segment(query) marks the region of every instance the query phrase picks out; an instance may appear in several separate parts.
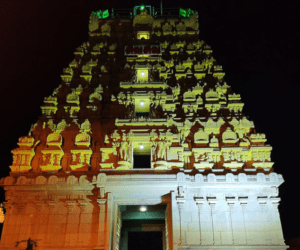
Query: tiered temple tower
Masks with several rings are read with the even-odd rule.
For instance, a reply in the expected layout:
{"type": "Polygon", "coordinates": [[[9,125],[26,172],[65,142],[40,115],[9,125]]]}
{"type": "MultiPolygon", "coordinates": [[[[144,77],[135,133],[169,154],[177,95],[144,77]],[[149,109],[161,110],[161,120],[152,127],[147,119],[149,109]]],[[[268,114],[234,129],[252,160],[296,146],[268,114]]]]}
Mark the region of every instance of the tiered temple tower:
{"type": "Polygon", "coordinates": [[[242,113],[244,104],[241,99],[224,80],[225,73],[213,57],[211,47],[199,38],[198,13],[189,9],[156,9],[150,6],[137,6],[132,9],[118,9],[99,11],[91,14],[89,28],[89,40],[76,49],[73,61],[63,71],[61,82],[50,97],[45,97],[41,116],[31,128],[29,134],[19,139],[18,148],[14,149],[10,175],[0,181],[6,192],[6,213],[0,249],[25,249],[27,245],[37,243],[36,249],[114,249],[128,249],[132,232],[162,232],[163,249],[285,249],[278,209],[278,188],[283,182],[282,176],[273,172],[273,163],[270,158],[272,147],[266,143],[265,135],[256,131],[253,123],[242,113]]]}

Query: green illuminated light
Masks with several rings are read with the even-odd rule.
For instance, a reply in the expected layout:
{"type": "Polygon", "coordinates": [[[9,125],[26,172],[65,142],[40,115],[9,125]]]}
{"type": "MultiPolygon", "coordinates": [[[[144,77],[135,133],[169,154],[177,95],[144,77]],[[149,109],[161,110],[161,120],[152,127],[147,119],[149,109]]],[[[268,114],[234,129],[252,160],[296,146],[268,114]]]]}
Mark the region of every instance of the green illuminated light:
{"type": "Polygon", "coordinates": [[[154,11],[153,11],[151,6],[149,5],[142,5],[138,6],[135,6],[133,9],[133,16],[135,16],[140,13],[137,12],[142,12],[146,10],[147,10],[148,14],[153,15],[154,15],[154,11]]]}
{"type": "Polygon", "coordinates": [[[108,9],[106,10],[100,10],[96,12],[93,12],[94,15],[99,19],[104,19],[108,17],[109,17],[109,13],[108,9]]]}
{"type": "Polygon", "coordinates": [[[188,18],[192,15],[193,15],[195,11],[194,11],[190,9],[182,9],[180,8],[179,14],[183,17],[188,18]]]}

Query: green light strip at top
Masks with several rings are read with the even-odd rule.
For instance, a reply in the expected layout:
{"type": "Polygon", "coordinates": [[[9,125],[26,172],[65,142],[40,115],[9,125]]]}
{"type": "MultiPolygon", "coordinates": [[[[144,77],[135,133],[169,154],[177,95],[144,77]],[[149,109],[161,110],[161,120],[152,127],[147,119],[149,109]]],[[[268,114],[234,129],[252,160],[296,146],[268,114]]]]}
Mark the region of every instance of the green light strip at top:
{"type": "Polygon", "coordinates": [[[109,17],[109,13],[108,9],[106,10],[100,10],[96,12],[93,12],[94,15],[99,19],[104,19],[108,17],[109,17]]]}
{"type": "Polygon", "coordinates": [[[181,7],[179,12],[180,16],[187,18],[188,18],[192,15],[193,15],[195,11],[194,11],[190,9],[181,9],[181,7]]]}

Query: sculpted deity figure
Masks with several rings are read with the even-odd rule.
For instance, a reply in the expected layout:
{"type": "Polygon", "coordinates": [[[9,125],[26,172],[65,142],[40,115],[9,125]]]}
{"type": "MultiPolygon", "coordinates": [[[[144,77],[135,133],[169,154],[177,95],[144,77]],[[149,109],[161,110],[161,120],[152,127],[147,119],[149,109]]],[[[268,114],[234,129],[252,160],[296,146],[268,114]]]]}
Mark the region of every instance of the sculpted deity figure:
{"type": "Polygon", "coordinates": [[[159,141],[157,143],[157,159],[161,159],[166,160],[166,150],[167,148],[166,141],[159,137],[159,141]]]}
{"type": "Polygon", "coordinates": [[[122,141],[120,143],[119,155],[121,160],[128,161],[129,159],[129,153],[130,143],[127,139],[126,135],[124,134],[123,133],[122,141]]]}
{"type": "Polygon", "coordinates": [[[174,99],[178,99],[177,98],[180,93],[181,88],[180,87],[179,83],[176,84],[178,85],[173,88],[172,89],[173,94],[174,98],[174,99]]]}
{"type": "Polygon", "coordinates": [[[186,137],[188,136],[190,132],[190,128],[185,125],[181,130],[180,133],[180,142],[183,143],[186,141],[186,137]]]}

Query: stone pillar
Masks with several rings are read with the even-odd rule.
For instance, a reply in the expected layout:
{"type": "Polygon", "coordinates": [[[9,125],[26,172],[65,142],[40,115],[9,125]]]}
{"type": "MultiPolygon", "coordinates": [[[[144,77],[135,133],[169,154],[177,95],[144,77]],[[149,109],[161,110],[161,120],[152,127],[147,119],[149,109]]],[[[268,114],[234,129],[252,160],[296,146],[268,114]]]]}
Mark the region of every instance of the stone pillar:
{"type": "Polygon", "coordinates": [[[180,224],[179,231],[180,229],[179,234],[179,245],[185,245],[185,235],[186,231],[184,230],[183,229],[183,214],[185,201],[183,200],[179,201],[177,201],[178,208],[179,214],[179,222],[180,224]]]}
{"type": "MultiPolygon", "coordinates": [[[[247,233],[247,228],[245,218],[245,211],[247,207],[248,199],[248,197],[241,197],[238,199],[241,206],[242,210],[243,230],[244,237],[243,237],[245,241],[246,245],[249,245],[247,233]]],[[[242,239],[242,235],[241,233],[241,237],[242,239]]]]}
{"type": "Polygon", "coordinates": [[[107,196],[106,217],[105,215],[106,220],[105,229],[106,227],[105,238],[105,250],[110,250],[111,248],[111,241],[113,234],[112,236],[113,228],[113,222],[112,224],[113,219],[112,214],[113,216],[113,203],[114,203],[112,194],[110,193],[108,193],[107,196]]]}
{"type": "Polygon", "coordinates": [[[89,203],[88,201],[82,200],[78,202],[80,210],[79,221],[79,226],[78,235],[77,246],[89,246],[91,245],[92,231],[91,233],[92,223],[92,215],[91,211],[87,211],[87,207],[89,203]]]}
{"type": "Polygon", "coordinates": [[[47,211],[47,209],[45,209],[46,203],[43,201],[38,201],[34,204],[36,204],[37,210],[36,217],[37,217],[36,221],[36,225],[34,231],[35,239],[39,240],[38,241],[37,244],[39,247],[45,245],[45,241],[44,243],[46,232],[46,226],[43,224],[47,223],[48,216],[47,211]]]}
{"type": "Polygon", "coordinates": [[[99,216],[97,240],[97,248],[94,249],[104,249],[105,247],[106,237],[107,239],[106,231],[107,227],[106,229],[107,224],[106,221],[108,218],[108,216],[106,219],[106,204],[107,200],[105,199],[98,199],[97,202],[98,202],[99,210],[99,216]]]}
{"type": "Polygon", "coordinates": [[[196,203],[198,208],[199,224],[199,234],[200,240],[200,244],[201,246],[204,242],[202,238],[201,230],[202,230],[201,222],[202,222],[201,216],[201,212],[205,201],[203,197],[199,198],[195,198],[196,203]]]}
{"type": "Polygon", "coordinates": [[[283,236],[281,224],[280,217],[278,209],[280,198],[276,197],[270,197],[270,201],[272,205],[271,208],[272,209],[271,216],[271,220],[269,221],[269,225],[271,225],[270,231],[271,235],[271,244],[276,245],[285,245],[284,239],[283,236]]]}
{"type": "Polygon", "coordinates": [[[268,219],[267,204],[268,198],[266,197],[257,197],[257,200],[259,204],[260,209],[258,215],[256,219],[259,221],[257,226],[260,230],[257,232],[261,234],[259,242],[257,238],[257,243],[260,244],[270,245],[271,241],[268,230],[269,230],[268,225],[268,219]]]}
{"type": "Polygon", "coordinates": [[[55,230],[54,228],[56,223],[57,223],[56,219],[57,215],[56,212],[58,208],[58,201],[49,201],[47,202],[49,210],[48,219],[46,226],[46,234],[44,239],[46,247],[47,246],[52,246],[55,244],[55,240],[53,236],[55,230]]]}
{"type": "Polygon", "coordinates": [[[21,202],[23,203],[18,203],[15,205],[17,217],[16,215],[16,229],[19,230],[17,239],[18,241],[25,240],[24,237],[25,234],[27,236],[28,227],[29,227],[28,219],[26,219],[25,210],[26,206],[25,202],[21,202]]]}
{"type": "Polygon", "coordinates": [[[79,215],[77,206],[77,202],[73,200],[68,200],[70,201],[66,201],[66,206],[68,210],[67,220],[67,224],[65,242],[65,246],[69,246],[74,247],[77,245],[78,237],[79,219],[79,215]]]}
{"type": "Polygon", "coordinates": [[[207,199],[210,207],[211,213],[210,215],[211,219],[211,224],[213,235],[213,245],[221,245],[221,241],[220,237],[217,237],[217,233],[215,228],[214,225],[214,217],[215,209],[217,201],[217,199],[213,197],[208,197],[207,199]]]}
{"type": "Polygon", "coordinates": [[[232,220],[233,218],[232,213],[233,215],[233,211],[235,204],[236,201],[235,198],[227,197],[226,199],[228,206],[229,210],[229,214],[227,222],[229,231],[228,232],[228,237],[230,238],[231,235],[231,239],[229,239],[229,244],[233,244],[234,246],[235,242],[234,235],[233,220],[232,220]]]}
{"type": "MultiPolygon", "coordinates": [[[[173,250],[177,250],[178,248],[179,243],[180,239],[180,225],[179,221],[180,219],[179,215],[178,206],[176,200],[176,196],[175,192],[171,192],[171,199],[172,219],[172,230],[173,250]]],[[[171,246],[170,248],[172,248],[171,246]]]]}

